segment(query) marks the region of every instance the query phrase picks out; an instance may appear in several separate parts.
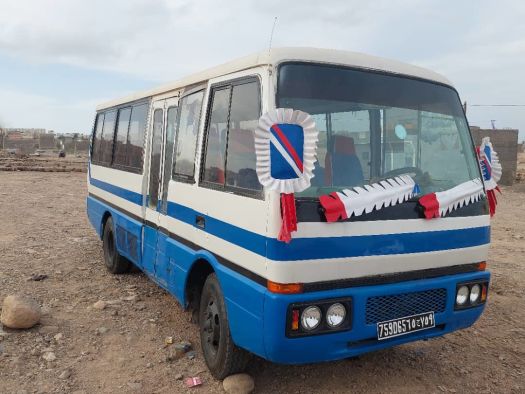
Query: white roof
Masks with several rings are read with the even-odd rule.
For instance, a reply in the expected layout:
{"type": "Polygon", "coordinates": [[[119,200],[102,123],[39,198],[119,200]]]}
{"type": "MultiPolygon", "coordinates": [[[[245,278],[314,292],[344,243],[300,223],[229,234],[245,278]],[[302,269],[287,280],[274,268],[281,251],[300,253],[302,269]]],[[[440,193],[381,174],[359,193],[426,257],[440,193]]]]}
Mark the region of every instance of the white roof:
{"type": "Polygon", "coordinates": [[[285,61],[300,61],[341,65],[387,72],[420,78],[452,86],[451,82],[445,77],[428,69],[397,61],[365,54],[356,52],[327,49],[295,47],[289,48],[272,48],[270,52],[264,51],[240,58],[189,76],[180,80],[152,89],[140,92],[118,99],[107,102],[97,106],[97,110],[103,109],[165,93],[217,77],[262,65],[269,64],[273,66],[285,61]]]}

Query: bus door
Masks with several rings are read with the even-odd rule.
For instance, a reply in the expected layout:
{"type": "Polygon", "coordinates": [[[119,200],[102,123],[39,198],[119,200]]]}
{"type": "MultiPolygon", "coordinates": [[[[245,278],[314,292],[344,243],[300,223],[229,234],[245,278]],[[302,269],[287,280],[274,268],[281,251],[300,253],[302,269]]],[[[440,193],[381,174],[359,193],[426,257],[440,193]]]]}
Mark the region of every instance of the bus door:
{"type": "Polygon", "coordinates": [[[167,203],[166,199],[168,183],[171,177],[171,164],[173,152],[173,142],[178,98],[167,99],[155,101],[152,106],[149,159],[148,174],[148,183],[145,210],[144,251],[143,268],[145,272],[154,277],[159,284],[166,286],[167,278],[164,266],[166,266],[164,248],[165,239],[159,237],[159,228],[161,220],[161,215],[165,215],[167,210],[167,203]]]}

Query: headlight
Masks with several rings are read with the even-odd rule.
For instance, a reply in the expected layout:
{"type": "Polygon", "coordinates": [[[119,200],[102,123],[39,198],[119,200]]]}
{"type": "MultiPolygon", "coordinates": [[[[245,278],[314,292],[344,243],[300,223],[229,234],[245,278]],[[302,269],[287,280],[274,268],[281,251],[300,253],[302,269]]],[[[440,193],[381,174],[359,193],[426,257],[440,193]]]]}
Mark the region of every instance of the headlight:
{"type": "Polygon", "coordinates": [[[481,292],[481,288],[479,284],[476,284],[472,286],[470,290],[470,302],[471,304],[475,304],[479,299],[481,292]]]}
{"type": "Polygon", "coordinates": [[[321,310],[316,306],[309,306],[302,312],[301,317],[301,324],[304,330],[310,331],[318,327],[321,321],[321,310]]]}
{"type": "Polygon", "coordinates": [[[469,297],[469,289],[468,287],[463,285],[464,286],[460,286],[457,292],[456,299],[456,304],[460,306],[464,305],[467,301],[469,297]]]}
{"type": "Polygon", "coordinates": [[[456,286],[456,301],[454,309],[457,310],[461,310],[478,307],[483,305],[486,301],[487,297],[487,291],[489,282],[484,280],[484,281],[477,280],[472,282],[458,283],[456,286]]]}
{"type": "Polygon", "coordinates": [[[353,314],[352,301],[352,297],[343,297],[339,298],[311,300],[289,304],[286,313],[286,336],[289,338],[312,336],[324,334],[333,334],[344,331],[349,331],[352,327],[352,318],[353,314]]]}
{"type": "Polygon", "coordinates": [[[326,313],[326,320],[328,325],[333,328],[338,327],[344,320],[346,316],[346,308],[340,303],[335,303],[329,307],[326,313]]]}

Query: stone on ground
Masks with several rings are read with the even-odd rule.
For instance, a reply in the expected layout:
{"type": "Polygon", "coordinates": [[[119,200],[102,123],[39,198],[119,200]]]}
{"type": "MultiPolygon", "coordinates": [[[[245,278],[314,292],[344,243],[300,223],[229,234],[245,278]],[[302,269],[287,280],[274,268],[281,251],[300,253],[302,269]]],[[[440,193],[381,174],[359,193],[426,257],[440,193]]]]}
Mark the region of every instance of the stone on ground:
{"type": "Polygon", "coordinates": [[[100,300],[93,304],[93,308],[94,308],[98,310],[102,310],[106,308],[107,306],[107,302],[103,301],[104,300],[100,300]]]}
{"type": "Polygon", "coordinates": [[[255,386],[253,378],[247,374],[237,374],[226,377],[223,382],[223,387],[225,391],[229,394],[246,394],[250,393],[254,390],[255,386]]]}
{"type": "Polygon", "coordinates": [[[31,328],[39,322],[41,315],[41,307],[33,300],[26,297],[14,295],[9,295],[4,300],[0,317],[0,322],[6,327],[16,329],[24,329],[31,328]]]}
{"type": "Polygon", "coordinates": [[[49,362],[55,361],[56,360],[56,356],[54,352],[45,352],[42,357],[45,360],[49,362]]]}

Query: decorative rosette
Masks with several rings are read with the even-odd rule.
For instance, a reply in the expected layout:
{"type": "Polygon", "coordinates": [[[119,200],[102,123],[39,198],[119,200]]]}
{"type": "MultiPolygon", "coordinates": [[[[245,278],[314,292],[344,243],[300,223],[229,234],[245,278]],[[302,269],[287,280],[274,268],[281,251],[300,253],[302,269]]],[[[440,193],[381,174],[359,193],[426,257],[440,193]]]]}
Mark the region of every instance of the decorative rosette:
{"type": "Polygon", "coordinates": [[[291,241],[291,232],[296,231],[297,227],[294,193],[303,191],[309,187],[315,165],[318,135],[313,118],[307,113],[297,110],[279,108],[268,112],[261,117],[255,133],[255,147],[257,159],[256,171],[260,182],[266,190],[274,190],[281,193],[282,223],[281,229],[278,239],[287,242],[291,241]]]}
{"type": "Polygon", "coordinates": [[[490,141],[490,137],[484,137],[479,148],[478,153],[481,168],[482,172],[484,185],[486,190],[491,216],[495,214],[497,202],[495,190],[502,193],[497,183],[501,178],[502,174],[502,167],[500,163],[499,158],[490,141]]]}

